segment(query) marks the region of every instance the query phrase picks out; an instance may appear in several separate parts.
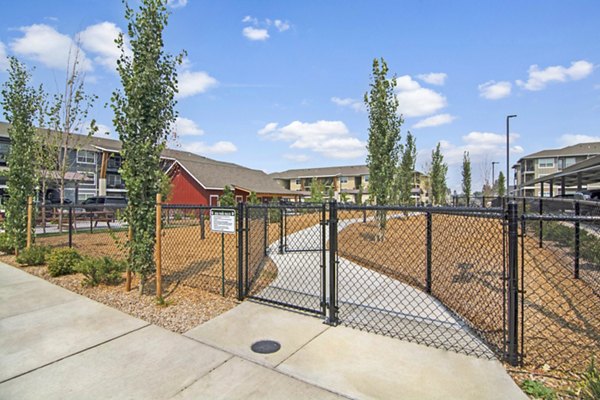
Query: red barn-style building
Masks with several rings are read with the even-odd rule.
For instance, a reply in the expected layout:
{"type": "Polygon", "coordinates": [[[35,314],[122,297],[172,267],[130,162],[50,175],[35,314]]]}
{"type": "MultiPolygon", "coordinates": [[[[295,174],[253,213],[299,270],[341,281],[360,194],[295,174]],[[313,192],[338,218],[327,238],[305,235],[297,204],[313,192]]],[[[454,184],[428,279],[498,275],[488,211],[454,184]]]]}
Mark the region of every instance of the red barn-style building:
{"type": "Polygon", "coordinates": [[[167,171],[172,183],[172,190],[166,202],[170,204],[219,205],[219,200],[226,185],[230,186],[234,192],[236,201],[245,202],[252,191],[259,197],[265,203],[276,197],[281,198],[293,198],[297,194],[280,186],[268,175],[263,171],[246,168],[232,163],[228,163],[197,157],[183,157],[173,161],[167,171]]]}

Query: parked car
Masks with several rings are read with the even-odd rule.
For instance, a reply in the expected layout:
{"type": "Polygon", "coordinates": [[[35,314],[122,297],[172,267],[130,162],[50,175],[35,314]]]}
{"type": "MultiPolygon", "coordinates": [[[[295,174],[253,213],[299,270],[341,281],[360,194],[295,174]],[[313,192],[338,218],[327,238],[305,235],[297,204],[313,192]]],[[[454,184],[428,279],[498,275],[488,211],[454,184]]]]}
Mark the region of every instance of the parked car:
{"type": "Polygon", "coordinates": [[[84,209],[89,210],[95,210],[100,209],[104,206],[123,206],[123,207],[127,205],[127,199],[123,197],[113,196],[94,196],[96,197],[91,197],[85,200],[81,203],[84,209]]]}

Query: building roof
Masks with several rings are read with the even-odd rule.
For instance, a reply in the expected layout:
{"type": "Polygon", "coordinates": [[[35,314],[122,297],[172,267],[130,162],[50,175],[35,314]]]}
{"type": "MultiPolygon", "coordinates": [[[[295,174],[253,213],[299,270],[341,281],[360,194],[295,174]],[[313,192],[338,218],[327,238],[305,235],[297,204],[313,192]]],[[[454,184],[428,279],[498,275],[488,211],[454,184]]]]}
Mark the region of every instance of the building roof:
{"type": "MultiPolygon", "coordinates": [[[[163,158],[177,161],[197,180],[206,188],[217,189],[223,189],[226,184],[238,188],[259,193],[266,193],[282,195],[291,195],[295,192],[284,189],[263,171],[250,169],[233,163],[218,161],[193,153],[181,150],[167,148],[160,154],[163,158]]],[[[75,135],[77,147],[81,149],[97,151],[106,151],[117,153],[121,152],[121,141],[97,136],[75,135]]],[[[8,137],[7,129],[9,124],[0,121],[0,137],[8,137]]],[[[56,132],[38,129],[39,134],[60,135],[56,132]]]]}
{"type": "Polygon", "coordinates": [[[544,150],[521,157],[518,162],[524,159],[534,159],[548,157],[574,156],[593,155],[600,154],[600,142],[591,142],[589,143],[581,143],[566,147],[558,149],[550,149],[544,150]]]}
{"type": "Polygon", "coordinates": [[[583,185],[600,182],[600,155],[598,155],[572,165],[556,173],[537,178],[537,179],[524,183],[523,186],[531,186],[540,183],[551,183],[559,185],[564,178],[565,186],[576,186],[579,182],[583,185]]]}
{"type": "Polygon", "coordinates": [[[269,174],[274,179],[289,179],[302,178],[323,177],[346,176],[354,176],[369,175],[369,168],[365,165],[355,165],[353,166],[341,166],[317,168],[295,169],[269,174]]]}
{"type": "Polygon", "coordinates": [[[233,164],[208,162],[201,160],[179,159],[174,163],[181,166],[186,171],[199,183],[207,189],[216,189],[221,190],[227,185],[250,192],[253,191],[258,194],[291,195],[297,194],[278,185],[269,175],[262,171],[243,167],[233,164]]]}

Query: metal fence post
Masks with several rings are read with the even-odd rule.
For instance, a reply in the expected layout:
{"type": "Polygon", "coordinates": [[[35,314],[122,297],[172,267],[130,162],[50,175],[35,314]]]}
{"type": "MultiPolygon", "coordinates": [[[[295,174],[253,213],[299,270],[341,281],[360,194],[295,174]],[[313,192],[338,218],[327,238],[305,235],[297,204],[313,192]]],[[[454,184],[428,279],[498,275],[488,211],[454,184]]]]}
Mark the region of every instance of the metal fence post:
{"type": "Polygon", "coordinates": [[[508,355],[508,363],[514,366],[518,365],[518,323],[519,319],[518,310],[518,206],[515,201],[511,201],[508,205],[507,220],[508,218],[508,243],[509,247],[508,266],[508,355]]]}
{"type": "Polygon", "coordinates": [[[338,245],[337,236],[337,204],[335,200],[330,202],[329,225],[329,303],[329,314],[326,322],[330,325],[337,325],[338,321],[337,292],[337,251],[338,245]]]}
{"type": "Polygon", "coordinates": [[[268,254],[268,245],[269,247],[268,238],[268,223],[269,217],[268,208],[264,208],[264,232],[263,230],[264,238],[264,255],[267,256],[268,254]]]}
{"type": "Polygon", "coordinates": [[[200,222],[201,236],[201,240],[204,240],[205,238],[205,232],[204,213],[204,209],[200,208],[199,210],[200,214],[200,222]]]}
{"type": "Polygon", "coordinates": [[[325,316],[327,312],[327,288],[326,284],[327,280],[327,271],[326,267],[327,263],[327,226],[326,205],[324,202],[322,205],[321,220],[321,229],[322,227],[321,235],[322,245],[321,264],[321,282],[322,280],[321,289],[321,302],[322,312],[325,316]]]}
{"type": "MultiPolygon", "coordinates": [[[[244,264],[243,260],[244,256],[244,231],[243,227],[244,221],[244,211],[245,203],[238,203],[238,229],[237,233],[238,237],[238,269],[237,276],[237,296],[240,301],[244,299],[244,277],[243,268],[244,264]]],[[[246,239],[248,236],[248,232],[246,232],[246,239]]],[[[247,227],[248,230],[248,223],[246,223],[247,227]]]]}
{"type": "Polygon", "coordinates": [[[279,213],[280,214],[279,229],[280,236],[279,243],[279,254],[283,254],[284,252],[284,227],[283,225],[284,221],[283,209],[282,205],[279,205],[280,208],[279,213]]]}
{"type": "Polygon", "coordinates": [[[68,247],[70,248],[72,247],[72,243],[73,223],[73,207],[71,206],[69,207],[68,220],[69,227],[68,236],[68,247]]]}
{"type": "MultiPolygon", "coordinates": [[[[580,258],[580,223],[579,218],[575,222],[575,248],[574,271],[574,278],[579,280],[580,258]]],[[[580,216],[580,204],[577,200],[575,203],[575,215],[578,217],[580,216]]]]}
{"type": "MultiPolygon", "coordinates": [[[[543,221],[544,220],[540,219],[539,224],[539,248],[542,248],[543,246],[543,221]]],[[[539,212],[540,216],[543,215],[543,200],[541,197],[539,200],[539,212]]]]}
{"type": "Polygon", "coordinates": [[[431,293],[432,281],[431,273],[432,271],[432,216],[430,212],[427,212],[426,215],[427,222],[426,235],[426,292],[430,294],[431,293]]]}

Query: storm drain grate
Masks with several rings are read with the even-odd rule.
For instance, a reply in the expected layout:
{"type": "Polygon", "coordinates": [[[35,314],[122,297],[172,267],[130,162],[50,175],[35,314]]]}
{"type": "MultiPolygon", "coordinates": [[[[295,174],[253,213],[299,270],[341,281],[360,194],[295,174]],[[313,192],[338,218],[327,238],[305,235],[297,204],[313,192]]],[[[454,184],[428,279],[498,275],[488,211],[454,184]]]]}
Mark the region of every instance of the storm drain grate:
{"type": "Polygon", "coordinates": [[[263,354],[268,354],[277,352],[281,347],[280,343],[272,340],[262,340],[256,342],[252,344],[251,349],[253,352],[263,354]]]}

